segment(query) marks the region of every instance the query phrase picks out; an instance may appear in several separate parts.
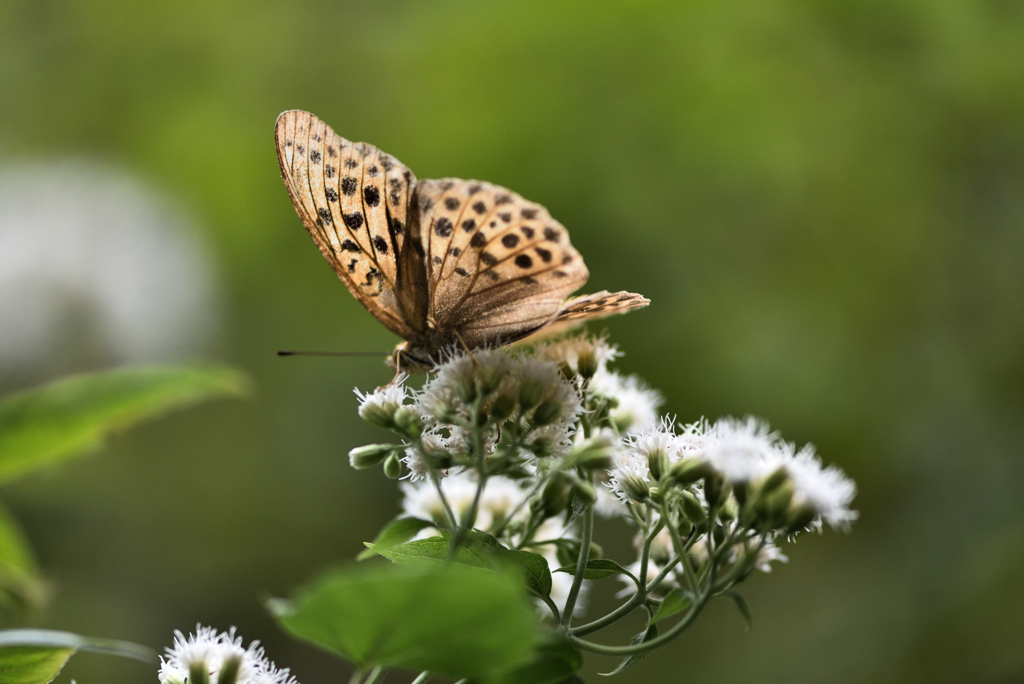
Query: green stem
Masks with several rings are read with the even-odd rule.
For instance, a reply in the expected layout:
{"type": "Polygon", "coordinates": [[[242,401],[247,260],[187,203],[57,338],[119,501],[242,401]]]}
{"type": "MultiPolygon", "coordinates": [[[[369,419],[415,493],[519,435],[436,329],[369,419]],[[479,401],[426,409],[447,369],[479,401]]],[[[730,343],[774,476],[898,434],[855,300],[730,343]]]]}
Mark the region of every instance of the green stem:
{"type": "Polygon", "coordinates": [[[376,684],[381,681],[385,672],[383,666],[379,665],[372,669],[368,676],[364,681],[363,684],[376,684]]]}
{"type": "Polygon", "coordinates": [[[432,673],[428,671],[423,671],[413,680],[411,684],[424,684],[432,677],[432,673]]]}
{"type": "Polygon", "coordinates": [[[582,532],[580,542],[580,549],[574,578],[563,611],[561,623],[567,630],[570,626],[572,617],[589,559],[593,530],[593,506],[587,506],[584,511],[582,532]]]}
{"type": "Polygon", "coordinates": [[[641,644],[626,646],[608,646],[587,641],[571,634],[569,637],[572,643],[580,649],[608,656],[627,656],[649,651],[668,643],[688,627],[699,613],[710,597],[710,592],[705,592],[699,596],[685,616],[669,630],[663,634],[641,644]]]}
{"type": "Polygon", "coordinates": [[[430,477],[435,487],[447,515],[450,525],[453,530],[457,529],[458,525],[458,521],[443,491],[440,479],[434,471],[430,471],[430,477]]]}
{"type": "Polygon", "coordinates": [[[477,459],[478,473],[478,482],[473,501],[456,530],[449,553],[449,560],[453,559],[466,534],[475,524],[480,500],[487,481],[487,476],[485,466],[486,457],[483,444],[483,429],[479,424],[479,419],[482,400],[479,396],[474,402],[472,413],[472,448],[477,459]]]}

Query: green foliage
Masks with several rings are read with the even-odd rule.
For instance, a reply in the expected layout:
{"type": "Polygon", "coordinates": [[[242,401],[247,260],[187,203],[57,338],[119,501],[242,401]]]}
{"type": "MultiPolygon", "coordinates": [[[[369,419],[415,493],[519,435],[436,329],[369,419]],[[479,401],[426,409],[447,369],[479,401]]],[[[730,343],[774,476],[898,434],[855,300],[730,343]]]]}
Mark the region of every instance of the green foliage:
{"type": "Polygon", "coordinates": [[[56,677],[70,657],[77,651],[86,650],[136,659],[149,663],[156,663],[156,655],[148,648],[127,642],[86,638],[72,633],[47,630],[24,629],[0,631],[0,681],[4,684],[46,684],[56,677]]]}
{"type": "Polygon", "coordinates": [[[4,482],[32,471],[99,448],[109,434],[181,407],[219,396],[238,396],[245,392],[248,383],[238,371],[217,367],[138,367],[78,375],[56,381],[40,388],[12,395],[0,402],[0,482],[4,482]]]}
{"type": "MultiPolygon", "coordinates": [[[[452,560],[460,564],[475,567],[501,569],[505,567],[514,567],[521,571],[527,588],[532,592],[542,597],[550,594],[552,582],[550,570],[547,562],[541,555],[528,551],[507,549],[492,536],[475,530],[466,534],[452,560]]],[[[393,548],[383,550],[379,553],[396,564],[414,566],[435,565],[449,560],[452,538],[446,531],[439,536],[410,542],[393,548]]]]}
{"type": "Polygon", "coordinates": [[[484,684],[567,684],[571,682],[583,682],[576,674],[582,665],[583,660],[581,654],[561,632],[544,631],[537,648],[526,663],[486,680],[484,684]]]}
{"type": "Polygon", "coordinates": [[[649,621],[649,626],[674,615],[686,609],[693,601],[686,591],[677,587],[668,592],[662,600],[657,610],[649,621]]]}
{"type": "Polygon", "coordinates": [[[449,564],[424,567],[376,567],[340,570],[329,574],[298,593],[293,601],[274,600],[268,606],[288,633],[343,657],[361,668],[377,665],[424,670],[455,677],[490,677],[527,659],[539,637],[537,620],[517,578],[508,574],[449,564]]]}
{"type": "Polygon", "coordinates": [[[41,576],[33,553],[18,524],[5,508],[0,504],[0,605],[21,613],[26,607],[41,604],[46,597],[47,588],[41,576]]]}
{"type": "MultiPolygon", "coordinates": [[[[607,676],[616,675],[627,669],[646,656],[650,653],[642,650],[641,652],[632,654],[625,657],[613,671],[606,673],[602,673],[607,676]]],[[[632,641],[632,645],[638,645],[651,640],[657,637],[659,632],[657,624],[651,623],[644,631],[636,635],[632,641]]]]}
{"type": "MultiPolygon", "coordinates": [[[[640,582],[627,570],[618,563],[610,559],[593,559],[588,561],[584,573],[584,579],[592,580],[601,579],[618,575],[625,575],[631,578],[638,583],[640,582]]],[[[572,575],[576,575],[576,565],[572,564],[558,568],[555,572],[564,572],[572,575]]]]}
{"type": "Polygon", "coordinates": [[[434,523],[415,518],[402,517],[393,521],[383,528],[372,543],[365,543],[367,548],[356,556],[357,560],[364,560],[375,555],[381,554],[412,539],[418,532],[433,525],[434,523]]]}

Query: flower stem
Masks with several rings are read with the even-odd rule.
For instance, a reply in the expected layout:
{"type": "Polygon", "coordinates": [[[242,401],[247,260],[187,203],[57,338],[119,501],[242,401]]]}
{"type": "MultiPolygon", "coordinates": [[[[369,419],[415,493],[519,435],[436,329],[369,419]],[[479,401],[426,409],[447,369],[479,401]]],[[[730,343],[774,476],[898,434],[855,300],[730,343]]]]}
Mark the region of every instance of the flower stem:
{"type": "Polygon", "coordinates": [[[362,684],[376,684],[381,681],[385,672],[383,666],[379,665],[372,669],[367,677],[362,684]]]}
{"type": "Polygon", "coordinates": [[[432,677],[432,673],[429,671],[423,671],[413,680],[411,684],[424,684],[432,677]]]}
{"type": "Polygon", "coordinates": [[[584,577],[589,558],[593,532],[593,506],[589,505],[585,508],[583,516],[583,527],[580,542],[580,549],[574,578],[564,606],[561,623],[567,630],[570,626],[572,617],[584,577]]]}

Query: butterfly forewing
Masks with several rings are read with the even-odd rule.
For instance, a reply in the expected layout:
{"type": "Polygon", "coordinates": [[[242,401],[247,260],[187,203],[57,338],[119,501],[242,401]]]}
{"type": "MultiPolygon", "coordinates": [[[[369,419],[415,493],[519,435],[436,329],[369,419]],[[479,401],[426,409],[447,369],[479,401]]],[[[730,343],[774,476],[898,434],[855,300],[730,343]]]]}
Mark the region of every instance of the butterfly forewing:
{"type": "Polygon", "coordinates": [[[339,136],[321,120],[305,111],[288,111],[279,116],[276,129],[277,152],[283,175],[295,208],[323,254],[355,297],[386,326],[400,336],[408,337],[411,331],[398,312],[395,293],[399,273],[398,256],[401,252],[409,215],[409,205],[416,179],[406,166],[368,144],[351,142],[339,136]]]}
{"type": "Polygon", "coordinates": [[[552,321],[560,312],[564,299],[584,283],[588,274],[581,257],[570,244],[566,230],[541,207],[502,187],[476,181],[445,179],[419,182],[417,191],[420,215],[419,224],[426,250],[425,258],[429,275],[431,315],[439,328],[456,330],[468,345],[509,342],[522,337],[552,321]]]}

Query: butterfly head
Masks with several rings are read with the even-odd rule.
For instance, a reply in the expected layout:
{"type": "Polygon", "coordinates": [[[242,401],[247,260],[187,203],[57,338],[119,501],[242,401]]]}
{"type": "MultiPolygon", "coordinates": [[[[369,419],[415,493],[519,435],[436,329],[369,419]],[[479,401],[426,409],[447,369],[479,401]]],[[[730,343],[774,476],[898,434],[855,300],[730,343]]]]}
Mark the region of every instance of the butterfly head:
{"type": "Polygon", "coordinates": [[[428,354],[424,354],[422,349],[414,347],[408,342],[399,343],[386,361],[388,366],[397,372],[410,375],[426,373],[434,369],[438,363],[428,354]]]}

